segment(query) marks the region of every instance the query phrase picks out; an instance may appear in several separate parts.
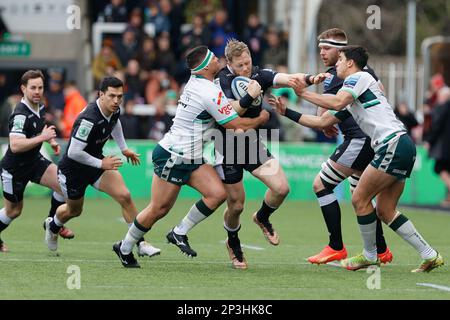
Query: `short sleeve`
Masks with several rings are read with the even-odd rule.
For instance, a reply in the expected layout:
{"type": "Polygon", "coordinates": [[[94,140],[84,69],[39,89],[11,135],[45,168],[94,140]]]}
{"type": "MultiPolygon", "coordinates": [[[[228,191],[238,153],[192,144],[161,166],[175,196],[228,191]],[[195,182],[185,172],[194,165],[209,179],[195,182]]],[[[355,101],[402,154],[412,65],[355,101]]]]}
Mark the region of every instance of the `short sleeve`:
{"type": "Polygon", "coordinates": [[[23,114],[15,114],[10,121],[10,134],[17,135],[25,135],[26,137],[26,132],[25,130],[26,126],[27,116],[23,114]]]}
{"type": "Polygon", "coordinates": [[[370,81],[372,77],[368,73],[364,72],[359,72],[349,76],[345,79],[342,88],[338,91],[345,91],[351,93],[354,99],[355,100],[356,100],[368,89],[370,85],[370,81]]]}
{"type": "Polygon", "coordinates": [[[93,131],[94,123],[89,120],[85,119],[81,119],[81,121],[76,123],[73,128],[72,137],[82,142],[83,142],[87,143],[92,131],[93,131]]]}
{"type": "Polygon", "coordinates": [[[263,69],[258,72],[258,74],[254,80],[255,80],[260,84],[263,91],[264,91],[273,86],[274,86],[274,80],[277,74],[278,73],[270,69],[263,69]]]}
{"type": "Polygon", "coordinates": [[[329,110],[329,111],[331,114],[342,122],[346,120],[348,118],[352,116],[350,112],[348,110],[344,109],[343,110],[337,111],[329,110]]]}
{"type": "Polygon", "coordinates": [[[215,120],[219,125],[223,125],[233,120],[238,117],[238,115],[233,108],[225,95],[222,90],[218,88],[214,91],[209,94],[205,95],[204,100],[204,105],[206,110],[215,120]]]}

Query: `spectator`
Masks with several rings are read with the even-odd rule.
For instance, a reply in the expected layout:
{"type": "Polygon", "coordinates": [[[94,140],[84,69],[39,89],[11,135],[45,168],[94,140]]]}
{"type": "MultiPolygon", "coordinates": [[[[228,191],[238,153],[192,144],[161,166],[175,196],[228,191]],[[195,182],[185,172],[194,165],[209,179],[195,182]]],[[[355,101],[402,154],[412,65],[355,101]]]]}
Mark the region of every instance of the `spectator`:
{"type": "Polygon", "coordinates": [[[122,66],[126,66],[129,60],[133,58],[137,55],[139,46],[136,38],[136,34],[134,29],[130,27],[127,27],[122,36],[121,41],[117,42],[115,47],[115,51],[120,60],[122,66]]]}
{"type": "Polygon", "coordinates": [[[212,52],[218,57],[222,57],[224,54],[225,47],[228,40],[237,37],[233,30],[231,25],[228,21],[228,13],[223,9],[221,9],[216,12],[214,19],[210,22],[209,27],[211,34],[211,43],[210,47],[212,52]]]}
{"type": "Polygon", "coordinates": [[[137,99],[139,100],[143,100],[144,85],[140,75],[140,67],[139,62],[135,59],[129,60],[125,74],[125,100],[133,100],[137,99]]]}
{"type": "Polygon", "coordinates": [[[265,28],[261,23],[259,17],[255,14],[250,14],[248,18],[247,26],[244,30],[243,36],[244,38],[244,42],[247,43],[251,53],[253,64],[258,66],[261,65],[262,57],[264,49],[264,42],[265,28]]]}
{"type": "Polygon", "coordinates": [[[167,102],[167,96],[159,96],[154,103],[155,111],[155,115],[149,117],[149,129],[148,138],[153,140],[160,141],[163,137],[165,133],[169,130],[173,122],[173,116],[169,115],[166,110],[167,102]]]}
{"type": "Polygon", "coordinates": [[[125,112],[121,113],[120,119],[125,139],[139,139],[142,137],[140,133],[140,126],[138,117],[133,114],[133,109],[135,105],[136,101],[132,100],[128,100],[125,104],[125,112]]]}
{"type": "Polygon", "coordinates": [[[65,84],[64,92],[65,100],[66,104],[65,104],[63,116],[61,120],[61,129],[63,138],[68,139],[70,136],[73,124],[77,117],[80,112],[87,106],[87,102],[80,93],[76,86],[75,82],[70,81],[65,84]]]}
{"type": "Polygon", "coordinates": [[[111,76],[116,70],[122,70],[122,65],[119,58],[113,50],[112,40],[107,39],[103,41],[101,50],[94,59],[92,66],[92,73],[93,73],[96,85],[96,87],[101,80],[102,79],[107,76],[111,76]]]}
{"type": "Polygon", "coordinates": [[[168,17],[161,11],[161,8],[157,1],[153,0],[149,0],[146,9],[144,10],[145,18],[146,22],[154,24],[155,30],[155,35],[158,36],[163,32],[170,33],[170,21],[168,17]]]}
{"type": "Polygon", "coordinates": [[[171,49],[170,44],[170,40],[168,34],[161,34],[157,41],[158,47],[158,51],[157,62],[158,68],[166,69],[172,77],[175,74],[176,70],[177,59],[171,49]]]}
{"type": "Polygon", "coordinates": [[[429,89],[426,94],[426,101],[423,107],[424,120],[423,125],[423,140],[427,140],[427,136],[431,128],[432,119],[432,112],[436,104],[437,98],[440,90],[447,87],[445,83],[444,78],[440,72],[431,77],[429,85],[429,89]]]}
{"type": "Polygon", "coordinates": [[[409,135],[412,136],[411,133],[412,129],[416,128],[419,124],[415,116],[409,109],[406,103],[404,102],[400,102],[396,107],[394,111],[394,112],[398,118],[405,126],[409,135]]]}
{"type": "Polygon", "coordinates": [[[142,12],[141,8],[137,7],[132,9],[129,20],[128,27],[132,29],[135,33],[137,43],[141,46],[146,35],[144,28],[143,12],[142,12]]]}
{"type": "Polygon", "coordinates": [[[266,36],[268,47],[263,54],[262,62],[263,66],[275,69],[279,65],[287,65],[287,49],[282,42],[280,35],[274,28],[268,31],[266,36]]]}
{"type": "Polygon", "coordinates": [[[100,21],[109,22],[118,22],[122,23],[127,21],[127,16],[128,16],[126,7],[124,5],[124,1],[122,0],[111,0],[109,4],[107,4],[103,12],[100,14],[99,19],[100,21]]]}
{"type": "Polygon", "coordinates": [[[448,88],[441,93],[441,103],[437,105],[433,110],[431,128],[426,140],[425,147],[429,150],[429,154],[435,161],[434,171],[438,174],[444,183],[447,189],[447,197],[441,202],[441,206],[450,207],[450,89],[448,88]]]}
{"type": "Polygon", "coordinates": [[[3,21],[1,13],[0,15],[0,40],[3,40],[8,31],[8,30],[4,22],[3,21]]]}
{"type": "Polygon", "coordinates": [[[204,20],[202,16],[197,14],[193,17],[192,24],[192,29],[191,29],[183,34],[181,40],[181,50],[184,52],[188,51],[188,50],[197,46],[208,44],[211,36],[208,28],[205,28],[204,20]]]}
{"type": "Polygon", "coordinates": [[[162,96],[165,97],[170,89],[178,93],[179,89],[178,85],[176,82],[168,73],[166,69],[163,69],[152,72],[152,73],[146,85],[145,94],[147,104],[153,104],[157,98],[162,96]]]}
{"type": "Polygon", "coordinates": [[[149,37],[145,37],[143,41],[142,47],[140,51],[138,56],[138,60],[143,70],[147,71],[147,72],[157,68],[157,54],[156,45],[154,39],[149,37]]]}
{"type": "Polygon", "coordinates": [[[18,92],[17,92],[7,97],[7,98],[3,104],[1,105],[0,114],[0,136],[3,137],[8,137],[9,135],[9,118],[15,107],[21,100],[22,96],[22,93],[18,92]]]}

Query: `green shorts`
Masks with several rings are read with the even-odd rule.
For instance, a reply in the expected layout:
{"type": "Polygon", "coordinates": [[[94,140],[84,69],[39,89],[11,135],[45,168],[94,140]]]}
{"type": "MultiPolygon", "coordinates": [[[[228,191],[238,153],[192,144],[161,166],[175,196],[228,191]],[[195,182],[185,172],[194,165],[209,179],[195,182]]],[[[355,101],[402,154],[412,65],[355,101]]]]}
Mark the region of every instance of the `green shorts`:
{"type": "Polygon", "coordinates": [[[384,144],[375,151],[375,156],[371,163],[373,167],[396,177],[401,180],[409,178],[413,169],[416,157],[416,148],[414,143],[407,133],[400,132],[392,135],[385,140],[384,144]]]}
{"type": "Polygon", "coordinates": [[[173,154],[169,152],[162,147],[158,144],[154,150],[153,149],[152,159],[154,166],[154,173],[163,180],[167,181],[176,185],[181,186],[187,184],[193,171],[197,170],[201,165],[205,164],[204,159],[198,160],[197,161],[183,158],[173,154]]]}

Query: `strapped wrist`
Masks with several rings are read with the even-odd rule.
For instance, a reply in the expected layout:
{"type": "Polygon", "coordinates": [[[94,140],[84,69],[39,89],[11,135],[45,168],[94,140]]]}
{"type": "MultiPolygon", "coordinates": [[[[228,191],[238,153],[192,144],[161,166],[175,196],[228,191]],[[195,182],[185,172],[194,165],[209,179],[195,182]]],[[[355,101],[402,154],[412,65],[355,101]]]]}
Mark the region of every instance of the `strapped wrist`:
{"type": "Polygon", "coordinates": [[[298,112],[288,108],[287,107],[284,116],[297,123],[300,119],[302,115],[302,114],[298,112]]]}
{"type": "Polygon", "coordinates": [[[239,100],[239,103],[242,108],[249,108],[253,102],[254,98],[249,94],[247,93],[246,95],[239,100]]]}
{"type": "Polygon", "coordinates": [[[306,74],[305,77],[305,81],[308,86],[312,85],[314,83],[310,81],[310,77],[313,75],[310,74],[306,74]]]}

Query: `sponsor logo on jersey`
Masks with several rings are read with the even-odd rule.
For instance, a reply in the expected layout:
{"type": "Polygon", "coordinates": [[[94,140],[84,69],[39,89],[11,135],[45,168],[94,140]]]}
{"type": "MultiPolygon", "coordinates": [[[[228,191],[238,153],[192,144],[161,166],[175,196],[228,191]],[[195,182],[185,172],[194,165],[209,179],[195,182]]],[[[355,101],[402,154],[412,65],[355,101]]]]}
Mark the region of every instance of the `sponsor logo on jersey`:
{"type": "Polygon", "coordinates": [[[225,115],[230,115],[230,114],[232,111],[233,110],[231,105],[229,104],[227,104],[227,105],[217,110],[222,114],[225,115]]]}
{"type": "Polygon", "coordinates": [[[220,106],[222,101],[222,97],[223,95],[222,90],[219,94],[218,98],[216,99],[218,100],[214,99],[213,98],[213,102],[220,106]]]}
{"type": "Polygon", "coordinates": [[[344,87],[353,88],[356,84],[360,77],[359,75],[357,76],[351,76],[345,80],[343,85],[344,87]]]}
{"type": "Polygon", "coordinates": [[[22,132],[23,130],[26,118],[26,116],[22,115],[17,115],[14,117],[12,131],[18,132],[22,132]]]}
{"type": "Polygon", "coordinates": [[[93,123],[83,119],[79,127],[75,136],[77,138],[83,141],[87,141],[88,136],[92,129],[93,125],[93,123]]]}

